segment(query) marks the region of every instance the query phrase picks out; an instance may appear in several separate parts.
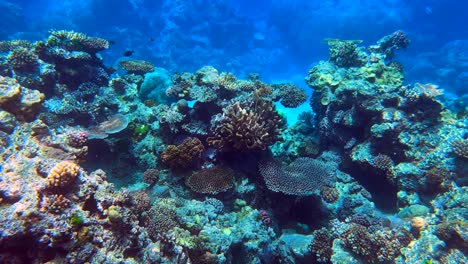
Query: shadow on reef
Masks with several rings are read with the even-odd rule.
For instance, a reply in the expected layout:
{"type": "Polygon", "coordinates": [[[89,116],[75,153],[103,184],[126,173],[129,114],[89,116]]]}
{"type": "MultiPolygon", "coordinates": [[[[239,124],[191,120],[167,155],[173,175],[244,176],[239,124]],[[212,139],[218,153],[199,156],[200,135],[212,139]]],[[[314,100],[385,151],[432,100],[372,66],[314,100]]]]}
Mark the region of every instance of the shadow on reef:
{"type": "Polygon", "coordinates": [[[330,58],[315,65],[308,73],[306,83],[315,91],[310,102],[314,112],[302,112],[297,123],[287,129],[284,116],[276,108],[276,102],[293,109],[308,101],[306,92],[294,84],[266,84],[254,73],[245,80],[207,65],[193,73],[176,73],[172,75],[149,62],[135,59],[120,60],[117,64],[125,71],[121,76],[106,66],[96,52],[109,48],[106,40],[71,31],[53,31],[47,40],[34,43],[18,40],[0,41],[0,159],[1,163],[0,194],[0,261],[29,262],[29,256],[39,262],[94,263],[443,263],[466,262],[468,228],[464,204],[468,201],[465,179],[468,158],[467,119],[447,110],[440,99],[443,91],[433,84],[404,85],[402,66],[393,60],[394,51],[407,47],[409,39],[399,30],[366,49],[359,46],[361,41],[325,40],[330,47],[330,58]]]}

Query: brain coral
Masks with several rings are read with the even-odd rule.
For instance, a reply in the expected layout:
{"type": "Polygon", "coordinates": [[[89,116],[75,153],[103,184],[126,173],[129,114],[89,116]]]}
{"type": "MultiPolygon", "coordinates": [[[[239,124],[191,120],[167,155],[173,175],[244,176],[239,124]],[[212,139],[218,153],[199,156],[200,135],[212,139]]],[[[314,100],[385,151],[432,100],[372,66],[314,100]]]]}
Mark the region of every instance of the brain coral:
{"type": "Polygon", "coordinates": [[[58,188],[65,187],[71,184],[76,178],[79,174],[81,167],[75,163],[70,161],[62,161],[54,166],[48,175],[46,179],[49,187],[53,187],[58,188]]]}
{"type": "Polygon", "coordinates": [[[244,151],[254,149],[264,149],[273,144],[278,140],[282,130],[283,121],[276,111],[274,106],[271,101],[263,100],[254,100],[245,105],[241,105],[241,103],[237,102],[225,108],[222,115],[217,115],[212,121],[212,131],[214,136],[208,138],[206,142],[224,151],[237,150],[244,151]]]}
{"type": "Polygon", "coordinates": [[[201,156],[202,152],[204,151],[204,147],[201,141],[197,138],[187,138],[179,145],[169,145],[165,151],[163,151],[161,157],[163,162],[173,169],[182,168],[187,168],[191,166],[197,162],[201,156]]]}
{"type": "Polygon", "coordinates": [[[215,194],[226,191],[232,187],[234,182],[234,178],[235,172],[231,169],[227,167],[223,166],[216,166],[211,168],[201,170],[196,172],[189,177],[186,181],[186,185],[190,187],[194,191],[199,193],[210,194],[215,194]]]}
{"type": "Polygon", "coordinates": [[[300,196],[310,195],[317,190],[324,186],[328,185],[331,181],[335,173],[334,171],[334,167],[325,162],[309,158],[298,158],[287,166],[283,166],[279,161],[271,160],[265,160],[259,163],[259,169],[261,175],[262,175],[269,190],[280,192],[291,195],[302,195],[300,196]]]}

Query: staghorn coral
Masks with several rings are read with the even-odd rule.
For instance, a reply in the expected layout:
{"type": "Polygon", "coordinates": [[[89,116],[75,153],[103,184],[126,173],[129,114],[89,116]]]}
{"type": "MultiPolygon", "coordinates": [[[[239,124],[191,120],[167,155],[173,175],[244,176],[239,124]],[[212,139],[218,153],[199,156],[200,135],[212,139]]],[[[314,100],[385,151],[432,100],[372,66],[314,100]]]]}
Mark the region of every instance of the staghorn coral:
{"type": "Polygon", "coordinates": [[[169,145],[161,154],[162,161],[170,167],[174,169],[184,169],[188,168],[192,166],[198,162],[204,150],[204,147],[201,141],[197,138],[187,138],[179,145],[169,145]]]}
{"type": "Polygon", "coordinates": [[[153,72],[155,69],[153,64],[149,62],[141,60],[134,60],[131,59],[127,60],[122,60],[118,63],[120,67],[121,67],[129,73],[137,74],[139,75],[143,75],[149,72],[153,72]]]}
{"type": "Polygon", "coordinates": [[[267,188],[275,192],[281,192],[290,195],[298,195],[303,196],[310,195],[324,186],[328,185],[334,177],[335,169],[331,164],[318,160],[310,158],[298,158],[287,166],[283,166],[279,161],[271,160],[264,160],[260,162],[259,167],[260,174],[264,178],[267,188]]]}
{"type": "Polygon", "coordinates": [[[276,111],[274,106],[271,101],[259,99],[252,101],[246,105],[236,102],[225,108],[222,115],[215,116],[212,121],[212,130],[213,136],[207,139],[208,144],[214,146],[223,151],[234,151],[232,150],[246,151],[256,149],[265,149],[277,141],[282,131],[283,121],[276,111]]]}
{"type": "Polygon", "coordinates": [[[190,187],[194,191],[199,193],[210,194],[216,194],[227,190],[233,187],[234,182],[234,178],[235,172],[231,169],[225,166],[218,165],[214,167],[206,169],[201,170],[193,173],[186,181],[186,185],[190,187]]]}
{"type": "Polygon", "coordinates": [[[69,186],[78,176],[80,172],[81,167],[75,163],[70,161],[62,161],[54,166],[49,173],[46,179],[48,186],[52,188],[63,188],[69,186]]]}

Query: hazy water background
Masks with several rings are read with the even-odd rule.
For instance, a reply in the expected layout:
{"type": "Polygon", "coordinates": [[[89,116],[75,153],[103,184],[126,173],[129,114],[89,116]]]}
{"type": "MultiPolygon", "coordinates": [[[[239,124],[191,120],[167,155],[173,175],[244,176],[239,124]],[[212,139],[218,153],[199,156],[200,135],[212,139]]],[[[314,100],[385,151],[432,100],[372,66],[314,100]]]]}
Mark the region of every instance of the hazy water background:
{"type": "Polygon", "coordinates": [[[287,80],[303,84],[303,78],[312,64],[327,57],[327,46],[321,41],[326,38],[363,39],[365,45],[372,44],[381,37],[399,29],[404,30],[409,36],[412,42],[405,52],[399,52],[398,60],[404,64],[408,82],[418,81],[437,83],[448,92],[463,94],[468,86],[468,21],[466,14],[468,2],[457,0],[334,0],[309,1],[291,0],[224,1],[208,0],[185,1],[117,0],[87,0],[75,1],[33,0],[27,1],[0,1],[2,16],[0,23],[0,39],[43,39],[50,29],[63,29],[79,31],[113,40],[114,45],[107,51],[102,53],[108,64],[113,65],[128,50],[134,50],[132,57],[150,61],[173,72],[193,71],[205,65],[212,65],[219,69],[241,75],[251,72],[259,72],[265,81],[287,80]]]}

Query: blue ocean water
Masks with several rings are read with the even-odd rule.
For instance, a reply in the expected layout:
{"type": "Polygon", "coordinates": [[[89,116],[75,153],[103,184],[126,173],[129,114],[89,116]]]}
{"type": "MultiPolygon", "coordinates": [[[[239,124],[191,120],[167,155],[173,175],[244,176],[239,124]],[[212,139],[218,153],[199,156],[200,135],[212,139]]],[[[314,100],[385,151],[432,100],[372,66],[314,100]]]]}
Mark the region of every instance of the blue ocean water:
{"type": "Polygon", "coordinates": [[[468,54],[467,1],[454,0],[321,0],[224,1],[216,0],[138,0],[24,1],[0,0],[0,228],[0,263],[211,263],[468,263],[468,241],[468,54]]]}

